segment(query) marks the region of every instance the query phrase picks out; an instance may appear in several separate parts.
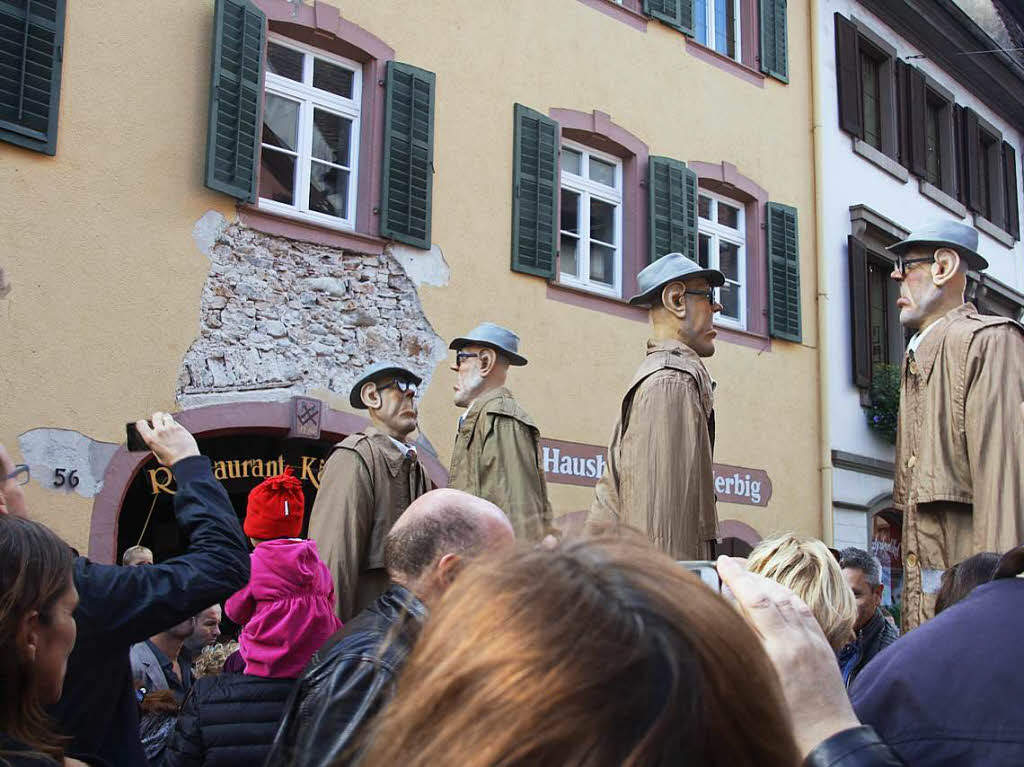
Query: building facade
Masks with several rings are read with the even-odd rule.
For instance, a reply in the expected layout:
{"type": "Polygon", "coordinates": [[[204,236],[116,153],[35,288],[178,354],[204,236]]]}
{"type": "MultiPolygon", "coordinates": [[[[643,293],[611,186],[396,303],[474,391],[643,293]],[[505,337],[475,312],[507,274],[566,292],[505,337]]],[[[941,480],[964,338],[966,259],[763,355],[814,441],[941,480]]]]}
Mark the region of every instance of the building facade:
{"type": "Polygon", "coordinates": [[[776,530],[823,534],[818,350],[808,7],[776,0],[523,0],[517,3],[315,2],[296,0],[171,0],[147,5],[144,17],[61,0],[34,0],[27,9],[0,8],[7,69],[0,76],[0,220],[2,225],[0,439],[33,473],[27,492],[34,514],[96,560],[112,561],[139,539],[165,557],[181,546],[169,507],[174,487],[169,472],[123,446],[125,423],[160,409],[170,410],[197,435],[241,513],[250,487],[290,463],[303,479],[310,505],[329,446],[365,423],[347,404],[347,389],[365,367],[383,357],[404,360],[423,377],[419,442],[436,482],[444,483],[459,412],[452,403],[449,339],[488,319],[516,330],[530,365],[512,372],[509,385],[541,429],[550,496],[563,529],[574,529],[589,506],[621,397],[644,353],[646,313],[628,305],[638,271],[654,257],[678,249],[727,273],[716,353],[707,363],[717,383],[716,487],[727,550],[740,551],[776,530]]]}
{"type": "Polygon", "coordinates": [[[883,562],[889,587],[886,598],[899,597],[901,517],[891,504],[894,446],[883,400],[897,383],[906,340],[894,305],[899,290],[890,276],[893,261],[885,249],[922,224],[942,217],[972,225],[980,231],[980,250],[992,266],[983,274],[970,273],[968,296],[982,312],[1020,318],[1024,308],[1024,248],[1020,240],[1022,126],[1024,122],[1024,68],[1016,54],[1001,51],[1019,31],[1011,15],[990,3],[968,3],[972,12],[987,4],[989,21],[1003,25],[1005,43],[999,44],[953,1],[889,3],[872,0],[822,0],[817,31],[821,53],[818,75],[824,157],[821,220],[824,236],[820,253],[828,284],[829,427],[833,467],[834,545],[853,545],[873,550],[883,562]]]}

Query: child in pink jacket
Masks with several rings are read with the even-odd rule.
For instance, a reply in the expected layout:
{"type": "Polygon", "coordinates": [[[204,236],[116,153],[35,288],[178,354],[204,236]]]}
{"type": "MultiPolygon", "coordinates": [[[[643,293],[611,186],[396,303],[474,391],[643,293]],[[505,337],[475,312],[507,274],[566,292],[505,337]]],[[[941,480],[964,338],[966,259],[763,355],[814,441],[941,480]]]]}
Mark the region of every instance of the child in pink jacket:
{"type": "Polygon", "coordinates": [[[284,474],[268,478],[250,492],[243,528],[256,547],[251,556],[250,583],[225,602],[225,614],[244,628],[239,638],[240,650],[247,674],[273,678],[296,678],[316,650],[342,625],[335,613],[335,595],[331,574],[320,558],[315,541],[299,539],[304,511],[304,496],[301,483],[287,467],[284,474]]]}

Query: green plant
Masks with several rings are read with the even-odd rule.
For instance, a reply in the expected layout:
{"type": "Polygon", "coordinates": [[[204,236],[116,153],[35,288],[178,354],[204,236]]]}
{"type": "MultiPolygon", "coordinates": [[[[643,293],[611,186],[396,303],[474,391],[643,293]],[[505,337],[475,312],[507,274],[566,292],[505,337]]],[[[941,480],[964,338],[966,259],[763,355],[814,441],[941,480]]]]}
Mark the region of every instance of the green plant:
{"type": "Polygon", "coordinates": [[[898,365],[878,364],[874,366],[869,392],[870,404],[866,410],[867,423],[870,428],[883,436],[891,443],[895,444],[898,420],[901,369],[898,365]]]}

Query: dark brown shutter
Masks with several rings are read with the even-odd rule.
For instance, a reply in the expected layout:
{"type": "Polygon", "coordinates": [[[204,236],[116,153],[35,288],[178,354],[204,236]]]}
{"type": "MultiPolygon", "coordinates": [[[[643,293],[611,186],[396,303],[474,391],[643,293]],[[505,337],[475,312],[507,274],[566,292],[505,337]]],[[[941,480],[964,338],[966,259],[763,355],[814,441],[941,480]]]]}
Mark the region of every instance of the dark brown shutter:
{"type": "Polygon", "coordinates": [[[863,124],[861,108],[857,30],[853,24],[837,12],[835,17],[836,41],[836,63],[838,90],[839,120],[841,129],[859,138],[863,130],[863,124]]]}
{"type": "Polygon", "coordinates": [[[965,160],[966,194],[966,204],[973,212],[981,212],[984,196],[980,186],[981,182],[980,163],[986,161],[981,152],[980,141],[980,128],[978,116],[972,109],[965,107],[963,111],[963,155],[965,160]]]}
{"type": "Polygon", "coordinates": [[[908,93],[907,116],[908,123],[910,154],[910,165],[909,170],[919,177],[927,177],[927,134],[926,130],[927,112],[927,100],[924,74],[918,68],[907,65],[908,93]]]}
{"type": "Polygon", "coordinates": [[[1006,220],[1006,230],[1016,239],[1020,240],[1020,226],[1019,203],[1017,191],[1017,180],[1015,151],[1009,143],[1003,141],[1002,150],[1003,169],[1006,193],[1005,200],[1006,220]]]}
{"type": "Polygon", "coordinates": [[[957,200],[966,205],[967,197],[965,144],[963,134],[963,107],[953,104],[953,127],[955,196],[957,200]]]}
{"type": "Polygon", "coordinates": [[[869,388],[871,380],[871,349],[867,270],[867,252],[864,244],[852,236],[848,237],[851,337],[853,383],[858,387],[869,388]]]}
{"type": "Polygon", "coordinates": [[[897,59],[895,68],[896,82],[897,139],[897,159],[904,168],[910,170],[910,145],[908,111],[909,97],[908,65],[902,59],[897,59]]]}

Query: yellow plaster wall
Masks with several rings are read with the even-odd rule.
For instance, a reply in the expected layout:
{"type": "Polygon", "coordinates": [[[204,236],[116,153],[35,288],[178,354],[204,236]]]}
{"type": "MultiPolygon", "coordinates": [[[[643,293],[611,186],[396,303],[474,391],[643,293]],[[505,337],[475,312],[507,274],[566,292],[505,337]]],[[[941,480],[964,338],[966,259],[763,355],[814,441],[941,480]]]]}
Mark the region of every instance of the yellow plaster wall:
{"type": "MultiPolygon", "coordinates": [[[[427,316],[439,334],[447,339],[486,319],[509,325],[521,335],[530,366],[514,370],[510,384],[547,437],[606,444],[623,390],[642,357],[647,328],[641,323],[547,300],[545,281],[509,271],[513,103],[517,101],[545,113],[553,107],[602,112],[647,143],[651,152],[688,161],[729,162],[769,191],[771,199],[799,207],[804,345],[775,342],[770,353],[721,342],[708,367],[718,381],[718,462],[767,469],[775,492],[767,509],[722,504],[719,517],[744,520],[765,534],[782,527],[819,535],[817,448],[818,434],[812,167],[807,8],[795,2],[789,6],[790,85],[767,79],[762,90],[689,54],[682,35],[652,21],[644,34],[576,0],[519,0],[507,2],[348,0],[342,14],[394,47],[397,59],[437,72],[437,92],[433,235],[451,268],[451,284],[419,290],[427,316]]],[[[212,1],[176,0],[147,5],[144,27],[136,14],[111,13],[89,5],[71,4],[68,10],[58,151],[52,159],[0,142],[0,261],[15,289],[0,304],[0,441],[15,447],[18,433],[41,426],[72,428],[99,440],[121,441],[124,421],[157,408],[172,408],[180,363],[198,328],[200,294],[209,263],[192,242],[192,227],[208,209],[233,219],[234,201],[202,187],[207,112],[212,1]]],[[[441,364],[420,407],[422,428],[447,462],[458,412],[451,403],[451,375],[441,364]]],[[[29,496],[40,517],[85,550],[91,501],[42,491],[33,484],[29,496]]],[[[552,484],[556,514],[588,507],[591,489],[552,484]]]]}

